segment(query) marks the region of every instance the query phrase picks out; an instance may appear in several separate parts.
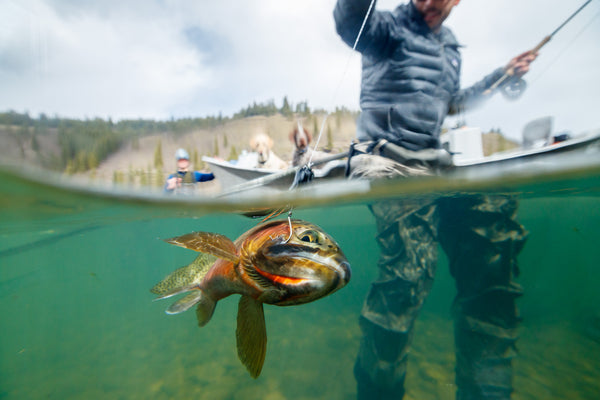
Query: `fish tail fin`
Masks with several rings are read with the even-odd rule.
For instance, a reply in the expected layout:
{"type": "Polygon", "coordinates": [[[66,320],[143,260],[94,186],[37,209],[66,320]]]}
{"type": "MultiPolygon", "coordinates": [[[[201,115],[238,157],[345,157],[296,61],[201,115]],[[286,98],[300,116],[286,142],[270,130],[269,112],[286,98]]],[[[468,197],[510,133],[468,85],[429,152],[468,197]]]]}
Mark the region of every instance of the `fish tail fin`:
{"type": "Polygon", "coordinates": [[[199,301],[197,301],[196,316],[197,316],[198,326],[202,327],[207,324],[210,320],[214,312],[216,305],[216,301],[212,298],[203,292],[204,291],[199,290],[200,294],[199,301]]]}
{"type": "Polygon", "coordinates": [[[257,378],[260,374],[265,360],[267,340],[264,312],[262,303],[248,296],[242,296],[239,302],[238,309],[236,334],[238,357],[253,378],[257,378]]]}

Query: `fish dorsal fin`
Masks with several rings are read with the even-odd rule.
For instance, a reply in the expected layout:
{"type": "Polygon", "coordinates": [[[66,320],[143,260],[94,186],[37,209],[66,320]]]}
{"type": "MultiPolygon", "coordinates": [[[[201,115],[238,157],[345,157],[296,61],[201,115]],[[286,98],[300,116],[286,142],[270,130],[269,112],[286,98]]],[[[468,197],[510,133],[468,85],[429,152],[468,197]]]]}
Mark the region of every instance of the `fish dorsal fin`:
{"type": "Polygon", "coordinates": [[[237,263],[239,259],[235,245],[230,239],[223,235],[215,233],[203,232],[195,232],[163,240],[169,243],[199,252],[211,254],[219,258],[237,263]]]}
{"type": "Polygon", "coordinates": [[[160,295],[160,298],[165,298],[183,292],[180,290],[191,286],[198,285],[202,280],[216,260],[216,257],[212,255],[203,253],[197,256],[189,265],[177,269],[167,276],[153,287],[149,290],[155,294],[160,295]]]}
{"type": "Polygon", "coordinates": [[[243,295],[239,301],[237,319],[237,326],[236,333],[238,357],[253,378],[257,378],[260,374],[265,360],[267,340],[265,319],[264,318],[263,303],[259,302],[248,296],[243,295]]]}

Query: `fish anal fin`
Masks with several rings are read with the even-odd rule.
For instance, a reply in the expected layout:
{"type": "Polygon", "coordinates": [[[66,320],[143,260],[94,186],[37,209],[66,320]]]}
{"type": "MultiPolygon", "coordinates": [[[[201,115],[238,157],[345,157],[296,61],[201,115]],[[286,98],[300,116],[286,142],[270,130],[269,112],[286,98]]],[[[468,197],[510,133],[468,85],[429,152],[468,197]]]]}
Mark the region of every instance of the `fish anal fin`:
{"type": "Polygon", "coordinates": [[[194,232],[188,234],[164,240],[168,243],[199,252],[211,254],[219,258],[237,263],[239,259],[235,245],[230,239],[223,235],[215,233],[203,232],[194,232]]]}
{"type": "Polygon", "coordinates": [[[209,254],[201,254],[188,265],[177,269],[167,276],[153,287],[149,290],[154,294],[161,295],[161,298],[168,297],[168,293],[176,294],[182,292],[177,290],[179,289],[199,284],[210,269],[210,268],[217,258],[209,254]]]}
{"type": "Polygon", "coordinates": [[[237,325],[236,333],[238,357],[253,378],[257,378],[260,374],[265,360],[267,340],[266,327],[264,316],[263,303],[260,302],[248,296],[242,296],[238,304],[237,325]]]}
{"type": "Polygon", "coordinates": [[[197,303],[196,314],[199,327],[202,327],[208,323],[212,317],[216,306],[216,302],[209,296],[202,292],[202,296],[199,302],[197,303]]]}

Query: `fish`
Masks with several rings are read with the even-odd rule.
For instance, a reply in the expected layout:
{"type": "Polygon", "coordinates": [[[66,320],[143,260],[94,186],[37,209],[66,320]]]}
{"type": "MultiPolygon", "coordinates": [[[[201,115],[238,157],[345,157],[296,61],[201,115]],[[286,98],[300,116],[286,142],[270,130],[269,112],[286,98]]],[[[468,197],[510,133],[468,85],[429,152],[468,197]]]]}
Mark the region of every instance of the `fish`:
{"type": "Polygon", "coordinates": [[[317,300],[342,288],[349,282],[351,275],[350,264],[336,241],[316,225],[302,220],[287,219],[267,221],[252,228],[233,241],[221,234],[206,232],[194,232],[164,240],[168,243],[202,253],[191,263],[174,271],[153,287],[150,291],[158,296],[155,301],[186,293],[186,295],[173,303],[166,310],[166,314],[178,314],[196,306],[196,315],[199,327],[203,327],[210,321],[218,301],[233,294],[241,295],[238,305],[236,339],[238,357],[253,378],[259,378],[266,356],[267,336],[263,304],[282,306],[300,305],[317,300]]]}

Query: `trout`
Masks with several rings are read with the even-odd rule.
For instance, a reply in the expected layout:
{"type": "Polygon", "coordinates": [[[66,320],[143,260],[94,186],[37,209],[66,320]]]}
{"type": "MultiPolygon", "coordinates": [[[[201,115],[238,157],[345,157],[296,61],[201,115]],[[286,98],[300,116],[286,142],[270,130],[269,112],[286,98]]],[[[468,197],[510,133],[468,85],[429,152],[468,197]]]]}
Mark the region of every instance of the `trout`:
{"type": "Polygon", "coordinates": [[[253,378],[259,377],[265,359],[267,338],[263,307],[263,303],[284,306],[296,305],[311,302],[334,292],[347,284],[351,275],[350,265],[337,243],[318,226],[301,220],[278,220],[260,224],[243,234],[234,242],[221,234],[204,232],[195,232],[164,240],[169,243],[202,253],[192,263],[173,272],[152,288],[151,292],[158,295],[157,300],[184,293],[188,294],[175,302],[165,312],[169,314],[178,314],[196,305],[196,315],[200,328],[211,320],[217,301],[233,294],[241,294],[238,306],[236,337],[238,357],[253,378]]]}

